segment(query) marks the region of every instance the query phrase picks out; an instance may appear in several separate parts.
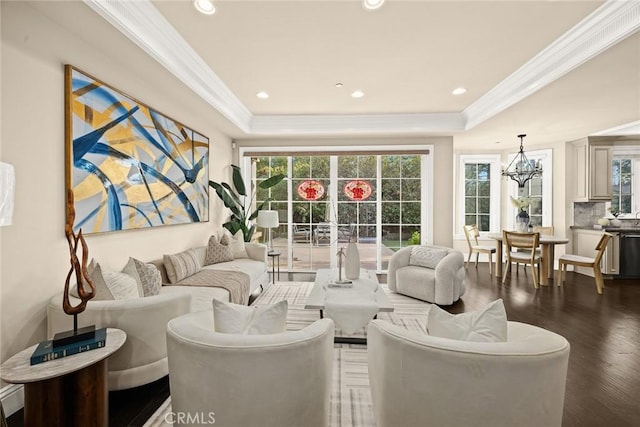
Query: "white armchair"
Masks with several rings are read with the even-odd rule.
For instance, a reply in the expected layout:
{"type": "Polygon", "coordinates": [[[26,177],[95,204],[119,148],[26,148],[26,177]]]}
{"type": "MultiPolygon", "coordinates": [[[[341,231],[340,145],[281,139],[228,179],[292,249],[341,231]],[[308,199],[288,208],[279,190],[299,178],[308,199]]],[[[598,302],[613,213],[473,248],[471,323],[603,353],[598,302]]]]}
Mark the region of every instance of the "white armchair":
{"type": "Polygon", "coordinates": [[[461,252],[450,248],[435,246],[429,247],[447,251],[447,255],[432,269],[410,264],[411,252],[414,246],[407,246],[394,253],[389,262],[387,278],[388,287],[395,292],[440,305],[451,305],[465,293],[464,277],[465,279],[464,257],[461,252]]]}
{"type": "MultiPolygon", "coordinates": [[[[79,327],[94,325],[98,328],[107,327],[122,329],[128,336],[123,346],[109,358],[108,369],[109,390],[119,390],[135,387],[155,381],[167,375],[168,371],[166,341],[166,325],[170,319],[189,312],[190,308],[191,295],[184,292],[169,293],[135,299],[115,300],[89,301],[84,312],[78,315],[79,327]]],[[[64,312],[62,306],[62,292],[51,298],[47,308],[48,336],[52,338],[55,333],[73,329],[73,317],[64,312]]],[[[70,296],[71,304],[75,305],[81,301],[70,296]]]]}
{"type": "Polygon", "coordinates": [[[299,331],[265,335],[243,335],[216,333],[214,329],[213,311],[209,310],[192,313],[172,320],[167,326],[167,339],[172,409],[173,413],[200,414],[210,415],[213,411],[216,426],[253,426],[270,427],[291,426],[326,427],[329,422],[329,403],[332,375],[334,324],[331,319],[322,319],[299,331]]]}
{"type": "Polygon", "coordinates": [[[381,320],[373,320],[368,326],[368,344],[369,374],[374,413],[377,426],[410,427],[422,425],[445,426],[561,426],[570,346],[566,338],[536,326],[515,322],[508,322],[508,341],[496,343],[461,341],[430,336],[425,333],[411,331],[381,320]]]}

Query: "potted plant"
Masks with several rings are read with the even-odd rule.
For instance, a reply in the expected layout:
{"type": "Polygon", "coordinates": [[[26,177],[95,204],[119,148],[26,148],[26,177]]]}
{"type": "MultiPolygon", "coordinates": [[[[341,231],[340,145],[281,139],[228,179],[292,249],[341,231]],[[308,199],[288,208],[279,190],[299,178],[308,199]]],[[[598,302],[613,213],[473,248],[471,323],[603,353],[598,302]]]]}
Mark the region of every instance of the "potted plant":
{"type": "MultiPolygon", "coordinates": [[[[272,198],[268,198],[257,206],[252,211],[252,204],[255,198],[255,190],[249,197],[240,169],[237,165],[231,165],[232,169],[232,186],[226,182],[218,183],[210,180],[209,184],[215,191],[226,207],[231,210],[231,215],[229,220],[222,225],[227,230],[233,235],[237,234],[238,229],[242,231],[245,242],[250,242],[255,230],[255,225],[252,221],[256,219],[259,213],[272,198]]],[[[259,183],[258,187],[262,189],[268,189],[278,184],[285,178],[285,174],[277,174],[259,183]]]]}

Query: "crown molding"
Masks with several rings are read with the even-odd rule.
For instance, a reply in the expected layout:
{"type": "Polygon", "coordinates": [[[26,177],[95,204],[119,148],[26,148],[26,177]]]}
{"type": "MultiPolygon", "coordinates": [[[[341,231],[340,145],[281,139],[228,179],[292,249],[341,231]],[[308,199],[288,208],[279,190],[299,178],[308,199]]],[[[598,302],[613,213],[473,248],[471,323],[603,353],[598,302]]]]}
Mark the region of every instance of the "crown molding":
{"type": "Polygon", "coordinates": [[[640,120],[631,122],[600,131],[591,135],[597,136],[622,135],[640,135],[640,120]]]}
{"type": "Polygon", "coordinates": [[[548,46],[504,80],[464,110],[463,114],[466,118],[466,131],[494,116],[568,73],[640,29],[640,1],[634,0],[625,1],[609,0],[548,46]]]}
{"type": "Polygon", "coordinates": [[[248,109],[162,15],[150,0],[134,1],[104,0],[83,0],[87,5],[162,65],[235,125],[244,132],[248,132],[252,114],[248,109]]]}
{"type": "Polygon", "coordinates": [[[253,115],[248,109],[182,37],[155,7],[150,0],[125,1],[113,0],[83,0],[86,4],[167,69],[247,135],[307,135],[412,133],[447,132],[469,130],[529,96],[640,29],[640,0],[609,0],[500,83],[460,113],[371,114],[355,115],[253,115]]]}
{"type": "Polygon", "coordinates": [[[399,134],[438,132],[443,133],[464,130],[465,124],[462,114],[458,113],[417,113],[415,114],[374,114],[352,115],[258,115],[253,117],[250,130],[252,135],[291,135],[376,134],[390,133],[399,134]]]}

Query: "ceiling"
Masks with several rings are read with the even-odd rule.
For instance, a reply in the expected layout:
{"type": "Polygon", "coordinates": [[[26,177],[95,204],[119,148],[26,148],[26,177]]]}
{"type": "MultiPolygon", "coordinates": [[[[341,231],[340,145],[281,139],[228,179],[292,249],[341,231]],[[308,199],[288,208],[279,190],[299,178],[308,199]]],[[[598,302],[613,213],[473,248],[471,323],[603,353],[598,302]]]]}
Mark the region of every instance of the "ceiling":
{"type": "Polygon", "coordinates": [[[216,119],[230,121],[222,126],[233,138],[335,136],[388,136],[453,135],[456,148],[501,149],[516,145],[518,133],[528,133],[527,144],[535,145],[569,140],[640,120],[640,2],[632,1],[622,6],[600,1],[469,1],[388,0],[379,10],[366,11],[359,0],[309,1],[272,1],[214,0],[218,12],[209,16],[198,13],[189,0],[128,2],[117,6],[125,10],[109,9],[108,2],[84,0],[90,6],[207,100],[220,114],[216,119]],[[350,93],[357,88],[366,94],[360,99],[351,98],[350,93]],[[461,85],[468,91],[457,97],[450,92],[461,85]],[[256,98],[257,91],[269,92],[269,99],[256,98]]]}

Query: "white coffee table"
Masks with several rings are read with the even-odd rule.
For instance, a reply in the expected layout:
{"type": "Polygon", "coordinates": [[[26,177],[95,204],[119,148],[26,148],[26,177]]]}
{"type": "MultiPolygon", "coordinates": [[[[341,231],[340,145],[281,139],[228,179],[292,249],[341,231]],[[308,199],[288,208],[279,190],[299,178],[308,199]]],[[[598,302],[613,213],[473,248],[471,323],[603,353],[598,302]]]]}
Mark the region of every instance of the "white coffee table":
{"type": "MultiPolygon", "coordinates": [[[[336,269],[318,269],[316,275],[314,285],[305,305],[304,309],[311,309],[320,310],[320,317],[323,318],[323,311],[325,307],[326,291],[329,283],[334,281],[338,278],[338,273],[336,269]]],[[[378,288],[375,294],[378,305],[378,312],[393,312],[394,308],[386,293],[380,287],[376,274],[372,270],[361,269],[360,275],[359,279],[353,280],[353,288],[360,286],[366,287],[376,285],[378,288]]],[[[334,343],[359,344],[366,344],[366,338],[352,337],[334,337],[334,343]]],[[[339,291],[341,288],[330,288],[339,291]]]]}

